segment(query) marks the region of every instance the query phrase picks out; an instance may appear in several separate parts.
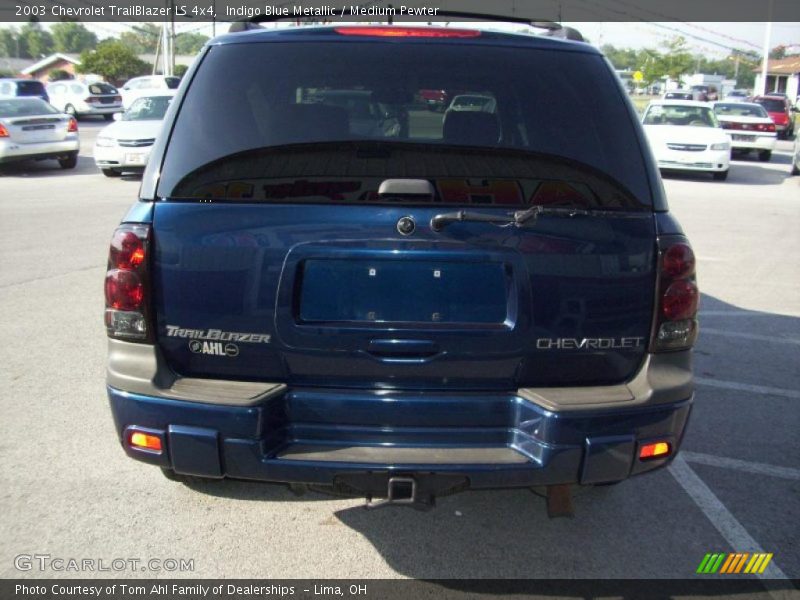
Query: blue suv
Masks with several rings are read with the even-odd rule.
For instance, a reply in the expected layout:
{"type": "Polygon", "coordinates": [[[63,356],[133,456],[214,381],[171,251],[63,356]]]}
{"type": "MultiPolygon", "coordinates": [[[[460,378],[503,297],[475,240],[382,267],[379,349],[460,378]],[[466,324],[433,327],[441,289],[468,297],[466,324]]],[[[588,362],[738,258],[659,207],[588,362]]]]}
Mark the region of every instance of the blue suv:
{"type": "Polygon", "coordinates": [[[690,351],[697,334],[698,291],[692,249],[668,208],[659,174],[633,108],[611,67],[598,50],[580,41],[451,27],[362,26],[358,25],[244,31],[221,36],[208,43],[180,85],[144,174],[139,198],[112,237],[105,287],[109,355],[107,389],[116,429],[128,456],[160,467],[169,478],[230,478],[322,486],[399,503],[428,504],[438,495],[469,489],[612,483],[665,466],[677,453],[694,398],[690,351]],[[432,89],[483,100],[430,112],[424,94],[432,89]]]}

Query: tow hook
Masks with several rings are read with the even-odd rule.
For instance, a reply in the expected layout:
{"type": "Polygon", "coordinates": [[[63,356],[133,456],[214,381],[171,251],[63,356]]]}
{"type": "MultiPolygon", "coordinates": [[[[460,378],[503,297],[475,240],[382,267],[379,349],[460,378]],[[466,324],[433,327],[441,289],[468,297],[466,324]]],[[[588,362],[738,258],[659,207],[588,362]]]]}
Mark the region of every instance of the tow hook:
{"type": "Polygon", "coordinates": [[[402,505],[409,506],[418,510],[431,510],[435,505],[435,497],[431,495],[424,496],[419,494],[417,482],[413,477],[403,476],[394,476],[389,478],[387,488],[387,497],[374,500],[372,495],[368,495],[366,501],[365,508],[370,509],[374,509],[392,505],[402,505]]]}

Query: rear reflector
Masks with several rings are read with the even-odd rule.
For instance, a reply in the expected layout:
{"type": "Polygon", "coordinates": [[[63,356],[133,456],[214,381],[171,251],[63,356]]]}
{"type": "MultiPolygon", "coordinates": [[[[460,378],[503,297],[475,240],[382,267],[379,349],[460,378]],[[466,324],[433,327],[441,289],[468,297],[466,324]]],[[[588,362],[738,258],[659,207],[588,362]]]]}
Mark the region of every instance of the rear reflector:
{"type": "Polygon", "coordinates": [[[418,27],[409,27],[351,26],[349,27],[336,27],[335,31],[342,35],[380,37],[411,37],[434,38],[472,38],[481,36],[481,32],[477,30],[418,27]]]}
{"type": "Polygon", "coordinates": [[[161,453],[162,449],[162,442],[160,436],[153,435],[138,431],[134,431],[130,433],[129,443],[132,448],[146,450],[158,453],[161,453]]]}
{"type": "Polygon", "coordinates": [[[667,457],[671,452],[671,445],[667,442],[654,442],[640,446],[639,457],[640,460],[646,460],[667,457]]]}
{"type": "Polygon", "coordinates": [[[4,125],[0,124],[0,138],[3,137],[10,137],[8,130],[6,129],[4,125]]]}
{"type": "Polygon", "coordinates": [[[72,117],[70,117],[68,122],[67,131],[68,132],[78,132],[78,124],[76,118],[72,117]]]}

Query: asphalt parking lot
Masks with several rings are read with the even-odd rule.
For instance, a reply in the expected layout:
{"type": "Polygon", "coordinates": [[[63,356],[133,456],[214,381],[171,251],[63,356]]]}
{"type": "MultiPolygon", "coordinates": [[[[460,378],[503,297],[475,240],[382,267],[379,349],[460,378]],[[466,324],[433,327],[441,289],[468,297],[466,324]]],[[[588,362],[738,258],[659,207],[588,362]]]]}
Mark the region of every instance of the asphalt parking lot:
{"type": "MultiPolygon", "coordinates": [[[[0,577],[82,576],[78,573],[15,569],[14,557],[20,554],[48,554],[54,557],[194,559],[194,572],[164,575],[209,577],[436,578],[692,578],[706,552],[766,552],[774,554],[765,578],[800,579],[800,177],[789,177],[791,142],[781,141],[770,163],[751,158],[734,161],[728,182],[715,182],[705,175],[664,178],[671,206],[689,235],[698,256],[702,331],[696,350],[697,399],[682,454],[670,468],[612,486],[578,490],[575,518],[549,520],[543,499],[529,491],[469,492],[441,499],[433,512],[420,512],[396,507],[366,512],[362,501],[312,493],[298,498],[283,486],[221,481],[189,487],[166,480],[156,469],[127,459],[117,443],[104,390],[105,348],[102,283],[110,234],[137,195],[136,178],[106,179],[91,160],[92,140],[104,123],[81,121],[82,149],[78,169],[62,172],[55,162],[17,165],[0,169],[0,326],[5,339],[0,349],[3,413],[0,447],[0,577]]],[[[159,573],[125,572],[125,576],[153,576],[159,573]]]]}

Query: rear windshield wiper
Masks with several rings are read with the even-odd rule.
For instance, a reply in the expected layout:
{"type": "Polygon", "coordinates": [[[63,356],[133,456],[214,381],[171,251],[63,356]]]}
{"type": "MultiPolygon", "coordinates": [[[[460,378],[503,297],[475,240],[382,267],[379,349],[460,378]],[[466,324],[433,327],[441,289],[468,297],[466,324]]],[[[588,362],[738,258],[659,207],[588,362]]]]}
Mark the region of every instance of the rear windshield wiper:
{"type": "Polygon", "coordinates": [[[541,215],[550,215],[570,217],[590,215],[592,211],[584,209],[560,207],[544,207],[540,205],[536,205],[525,210],[517,211],[506,216],[472,212],[463,210],[447,213],[438,214],[431,219],[431,228],[435,231],[439,231],[449,224],[457,222],[481,222],[494,224],[502,227],[511,226],[521,227],[526,224],[532,224],[541,215]]]}

